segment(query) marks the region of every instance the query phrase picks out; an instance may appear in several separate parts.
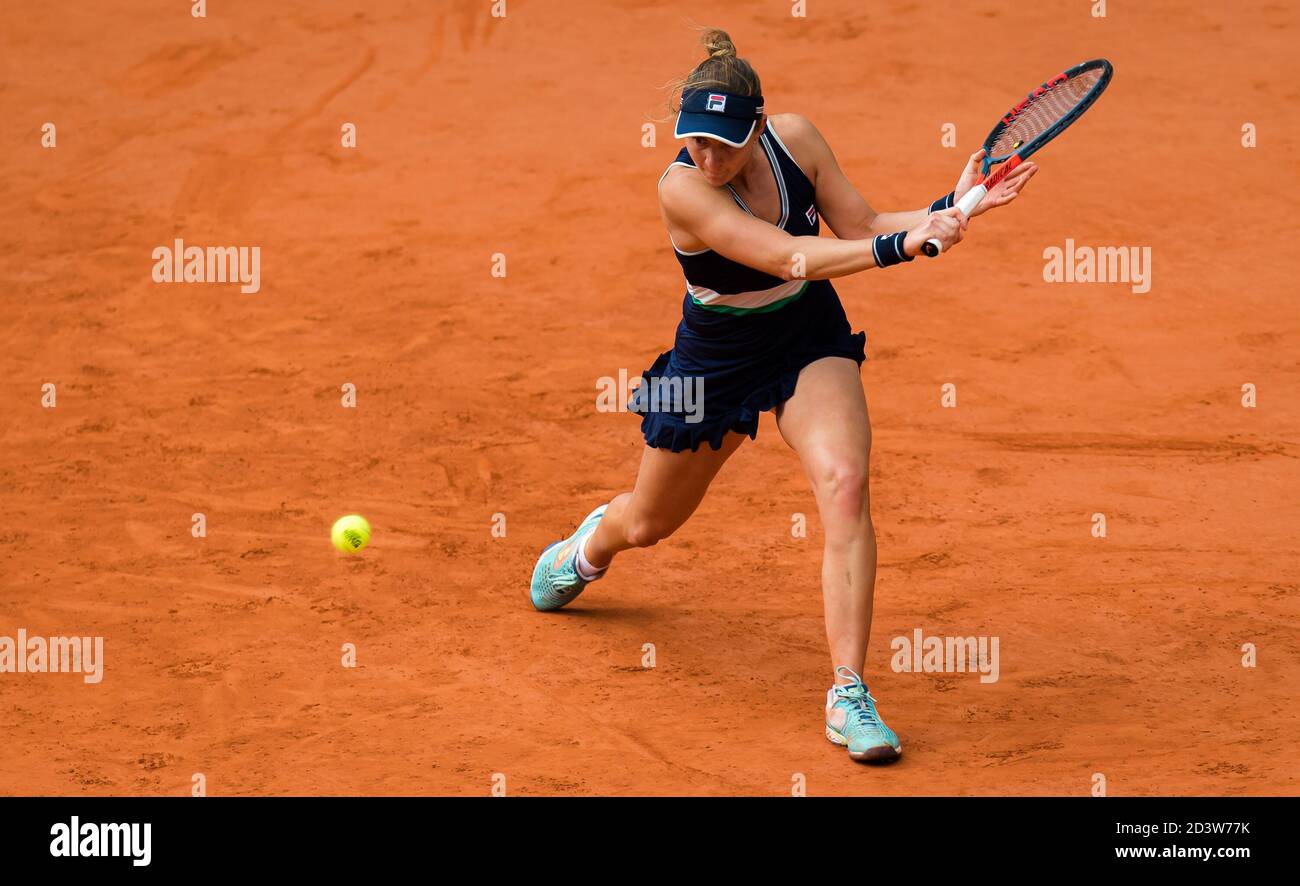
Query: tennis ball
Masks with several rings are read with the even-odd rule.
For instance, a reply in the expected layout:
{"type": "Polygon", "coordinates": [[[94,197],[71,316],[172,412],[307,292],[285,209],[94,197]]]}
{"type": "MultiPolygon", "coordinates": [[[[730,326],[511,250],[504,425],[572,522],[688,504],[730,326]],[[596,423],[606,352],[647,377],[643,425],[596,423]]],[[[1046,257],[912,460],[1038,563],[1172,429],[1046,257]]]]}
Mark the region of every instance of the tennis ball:
{"type": "Polygon", "coordinates": [[[335,548],[342,552],[349,554],[358,552],[369,543],[371,536],[371,528],[369,524],[363,517],[354,514],[341,517],[333,524],[331,532],[331,540],[335,548]]]}

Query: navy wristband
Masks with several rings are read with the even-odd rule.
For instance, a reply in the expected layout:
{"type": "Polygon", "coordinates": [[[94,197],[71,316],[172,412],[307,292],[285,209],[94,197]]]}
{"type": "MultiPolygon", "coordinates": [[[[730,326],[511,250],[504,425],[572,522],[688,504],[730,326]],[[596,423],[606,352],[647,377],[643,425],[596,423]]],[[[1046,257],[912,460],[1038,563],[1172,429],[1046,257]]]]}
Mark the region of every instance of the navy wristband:
{"type": "Polygon", "coordinates": [[[909,262],[913,260],[914,256],[908,256],[904,253],[903,245],[907,232],[902,231],[892,234],[876,236],[872,241],[873,256],[877,267],[885,268],[903,262],[909,262]]]}
{"type": "Polygon", "coordinates": [[[928,209],[930,213],[950,208],[954,205],[954,200],[955,192],[950,192],[949,194],[933,202],[928,209]]]}

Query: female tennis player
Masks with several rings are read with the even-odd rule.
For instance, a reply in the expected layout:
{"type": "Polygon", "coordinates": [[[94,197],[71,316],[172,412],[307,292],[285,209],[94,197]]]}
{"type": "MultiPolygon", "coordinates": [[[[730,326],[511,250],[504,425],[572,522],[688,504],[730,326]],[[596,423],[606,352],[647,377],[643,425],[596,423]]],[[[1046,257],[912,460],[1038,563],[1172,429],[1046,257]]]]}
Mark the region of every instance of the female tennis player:
{"type": "MultiPolygon", "coordinates": [[[[760,412],[774,409],[779,433],[800,458],[813,489],[825,534],[822,575],[825,617],[833,677],[825,707],[825,735],[859,761],[890,761],[902,754],[898,736],[884,724],[861,677],[870,634],[877,545],[869,511],[868,466],[871,434],[861,378],[865,333],[852,332],[830,279],[911,262],[931,237],[946,250],[961,242],[968,222],[952,204],[979,181],[981,151],[970,157],[953,192],[918,210],[884,213],[873,210],[843,174],[826,142],[809,120],[795,114],[765,115],[760,79],[723,30],[709,30],[701,38],[708,55],[681,84],[675,135],[686,144],[658,182],[661,214],[688,287],[673,347],[645,372],[634,399],[646,445],[634,487],[590,512],[573,535],[544,549],[532,574],[531,599],[538,611],[562,608],[603,575],[619,551],[652,546],[671,535],[694,513],[714,476],[747,436],[755,439],[760,412]],[[839,239],[819,237],[821,219],[839,239]]],[[[984,197],[972,216],[1013,201],[1037,169],[1025,162],[984,197]]]]}

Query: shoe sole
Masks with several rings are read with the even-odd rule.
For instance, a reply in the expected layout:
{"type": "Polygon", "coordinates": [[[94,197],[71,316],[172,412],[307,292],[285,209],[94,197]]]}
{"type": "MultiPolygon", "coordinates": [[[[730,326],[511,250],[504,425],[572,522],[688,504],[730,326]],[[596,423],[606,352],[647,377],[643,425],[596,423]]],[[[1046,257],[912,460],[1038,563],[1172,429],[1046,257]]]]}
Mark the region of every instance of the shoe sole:
{"type": "MultiPolygon", "coordinates": [[[[895,761],[901,757],[901,749],[896,749],[887,745],[883,745],[860,752],[848,752],[850,758],[857,762],[878,763],[886,763],[895,761]]],[[[847,747],[848,741],[845,737],[828,725],[826,725],[826,736],[828,740],[837,745],[847,747]]]]}

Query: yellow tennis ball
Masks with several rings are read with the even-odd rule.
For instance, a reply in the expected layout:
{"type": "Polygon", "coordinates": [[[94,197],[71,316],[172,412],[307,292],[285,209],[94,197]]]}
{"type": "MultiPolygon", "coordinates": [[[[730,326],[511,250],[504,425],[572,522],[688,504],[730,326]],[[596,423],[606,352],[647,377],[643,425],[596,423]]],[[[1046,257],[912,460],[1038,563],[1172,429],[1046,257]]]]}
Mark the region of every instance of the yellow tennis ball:
{"type": "Polygon", "coordinates": [[[369,524],[363,517],[354,514],[341,517],[332,525],[331,540],[335,548],[342,552],[349,554],[356,553],[363,549],[369,543],[371,536],[371,528],[369,524]]]}

